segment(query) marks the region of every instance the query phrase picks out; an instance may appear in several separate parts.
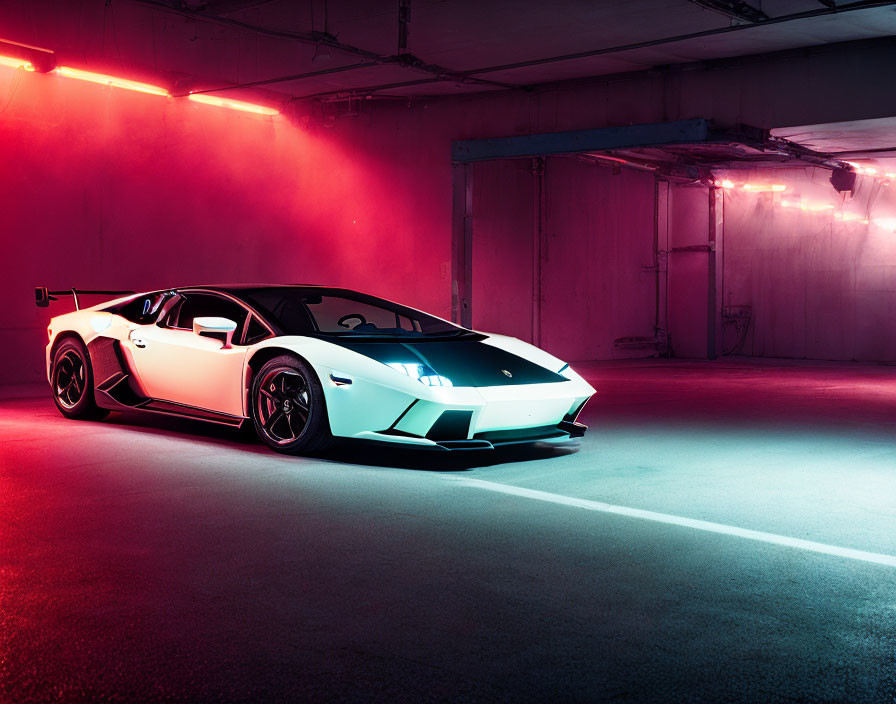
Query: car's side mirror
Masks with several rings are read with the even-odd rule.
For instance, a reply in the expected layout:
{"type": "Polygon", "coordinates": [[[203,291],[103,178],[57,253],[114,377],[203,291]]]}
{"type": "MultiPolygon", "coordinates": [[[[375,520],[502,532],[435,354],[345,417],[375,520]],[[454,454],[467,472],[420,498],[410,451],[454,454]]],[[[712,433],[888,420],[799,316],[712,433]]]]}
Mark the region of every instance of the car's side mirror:
{"type": "Polygon", "coordinates": [[[232,338],[237,326],[235,322],[229,319],[220,317],[196,317],[193,321],[193,332],[198,335],[218,339],[224,342],[222,349],[228,349],[232,347],[232,338]]]}

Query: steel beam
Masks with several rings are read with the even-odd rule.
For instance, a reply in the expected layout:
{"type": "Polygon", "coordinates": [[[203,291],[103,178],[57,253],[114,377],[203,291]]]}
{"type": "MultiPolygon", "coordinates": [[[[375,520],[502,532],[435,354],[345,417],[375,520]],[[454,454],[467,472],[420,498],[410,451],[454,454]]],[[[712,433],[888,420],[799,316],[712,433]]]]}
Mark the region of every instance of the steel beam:
{"type": "Polygon", "coordinates": [[[566,154],[669,144],[700,143],[710,140],[713,136],[710,121],[702,118],[669,122],[632,125],[575,131],[500,138],[454,141],[452,145],[452,160],[456,163],[465,163],[494,159],[543,156],[555,154],[566,154]]]}

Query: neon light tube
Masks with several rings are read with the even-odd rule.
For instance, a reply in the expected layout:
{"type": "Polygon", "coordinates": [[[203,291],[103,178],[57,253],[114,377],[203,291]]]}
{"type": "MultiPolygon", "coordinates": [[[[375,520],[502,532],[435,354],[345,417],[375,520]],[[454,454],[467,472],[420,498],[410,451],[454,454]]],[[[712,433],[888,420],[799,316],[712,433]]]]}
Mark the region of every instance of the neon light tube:
{"type": "Polygon", "coordinates": [[[741,187],[746,191],[761,192],[782,192],[786,190],[786,185],[780,184],[745,184],[741,187]]]}
{"type": "Polygon", "coordinates": [[[63,76],[129,90],[163,96],[169,96],[168,90],[160,87],[134,81],[68,67],[59,66],[54,71],[63,76]]]}
{"type": "Polygon", "coordinates": [[[34,71],[35,69],[29,60],[0,56],[0,65],[12,68],[21,68],[27,71],[34,71]]]}
{"type": "Polygon", "coordinates": [[[205,104],[228,108],[270,116],[279,114],[278,110],[271,108],[241,101],[205,94],[189,94],[188,98],[192,101],[205,104]]]}
{"type": "Polygon", "coordinates": [[[875,218],[872,222],[876,226],[888,231],[892,232],[896,231],[896,218],[875,218]]]}

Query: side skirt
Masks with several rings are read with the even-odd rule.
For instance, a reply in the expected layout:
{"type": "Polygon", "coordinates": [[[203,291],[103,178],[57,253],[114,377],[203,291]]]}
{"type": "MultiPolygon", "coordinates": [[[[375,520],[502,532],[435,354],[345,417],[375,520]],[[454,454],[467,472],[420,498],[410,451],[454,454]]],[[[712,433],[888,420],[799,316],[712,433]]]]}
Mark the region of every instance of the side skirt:
{"type": "Polygon", "coordinates": [[[178,403],[149,398],[142,398],[136,394],[128,383],[129,375],[121,374],[96,387],[95,394],[97,405],[110,410],[123,411],[140,411],[205,421],[237,428],[241,427],[248,419],[244,417],[231,415],[178,403]]]}

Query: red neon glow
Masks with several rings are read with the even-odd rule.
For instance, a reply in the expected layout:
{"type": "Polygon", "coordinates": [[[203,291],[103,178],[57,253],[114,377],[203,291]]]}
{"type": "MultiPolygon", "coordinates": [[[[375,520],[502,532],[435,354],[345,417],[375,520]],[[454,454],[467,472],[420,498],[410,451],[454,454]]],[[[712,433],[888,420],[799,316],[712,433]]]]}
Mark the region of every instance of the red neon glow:
{"type": "MultiPolygon", "coordinates": [[[[837,211],[832,213],[834,219],[844,222],[856,222],[865,225],[871,224],[882,229],[893,232],[896,231],[896,218],[880,218],[870,219],[859,213],[837,211]]],[[[778,204],[784,208],[793,208],[805,212],[817,213],[817,214],[834,211],[836,206],[830,204],[816,203],[793,200],[783,200],[778,204]]]]}
{"type": "Polygon", "coordinates": [[[896,173],[890,172],[881,174],[878,168],[871,166],[864,166],[858,162],[846,161],[845,163],[851,166],[856,174],[870,176],[880,178],[892,179],[896,177],[896,173]]]}
{"type": "Polygon", "coordinates": [[[782,207],[793,207],[804,211],[819,212],[830,210],[834,210],[835,206],[831,204],[811,203],[800,201],[781,200],[780,205],[782,207]]]}
{"type": "Polygon", "coordinates": [[[731,181],[727,179],[726,179],[716,184],[722,188],[729,189],[736,187],[735,186],[735,184],[731,181]]]}
{"type": "Polygon", "coordinates": [[[871,222],[876,226],[888,231],[892,232],[896,231],[896,218],[876,218],[871,222]]]}
{"type": "Polygon", "coordinates": [[[786,190],[786,185],[782,184],[751,184],[747,183],[742,186],[743,190],[755,192],[782,192],[786,190]]]}
{"type": "Polygon", "coordinates": [[[169,93],[167,89],[152,85],[111,76],[67,67],[60,66],[53,70],[63,76],[110,86],[130,90],[168,97],[169,93]]]}
{"type": "Polygon", "coordinates": [[[840,220],[844,222],[859,222],[866,225],[869,224],[869,220],[861,215],[856,213],[848,213],[834,212],[834,218],[840,220]]]}
{"type": "Polygon", "coordinates": [[[0,56],[0,65],[15,68],[21,68],[27,71],[35,71],[34,66],[27,60],[9,57],[0,56]]]}
{"type": "Polygon", "coordinates": [[[228,108],[270,116],[279,114],[278,110],[271,108],[241,101],[205,94],[190,94],[188,97],[191,101],[228,108]]]}

